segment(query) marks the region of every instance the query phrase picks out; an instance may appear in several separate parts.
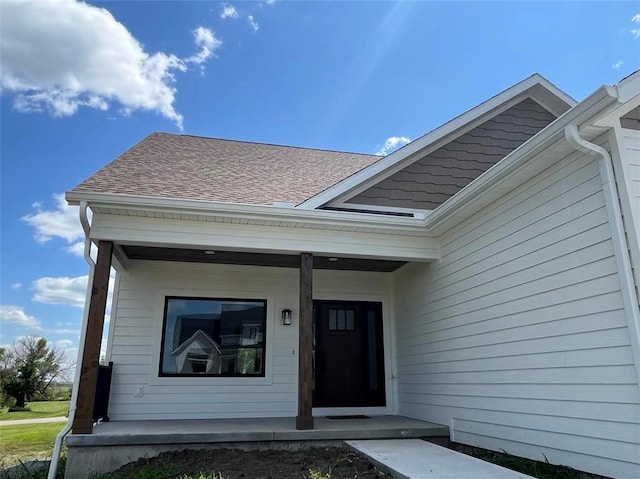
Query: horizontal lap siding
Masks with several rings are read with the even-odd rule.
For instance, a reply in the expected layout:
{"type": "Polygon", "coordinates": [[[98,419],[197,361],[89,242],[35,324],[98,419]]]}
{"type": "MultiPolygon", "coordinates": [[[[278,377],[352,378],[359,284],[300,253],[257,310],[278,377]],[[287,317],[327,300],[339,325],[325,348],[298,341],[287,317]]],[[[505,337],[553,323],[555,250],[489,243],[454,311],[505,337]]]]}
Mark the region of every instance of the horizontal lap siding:
{"type": "MultiPolygon", "coordinates": [[[[294,269],[241,266],[134,261],[128,271],[122,273],[116,309],[112,314],[114,324],[109,346],[110,360],[115,362],[109,410],[112,420],[158,419],[191,419],[244,417],[293,416],[297,409],[297,349],[298,271],[294,269]],[[164,294],[172,295],[267,299],[267,378],[159,378],[157,370],[163,314],[164,294]],[[284,307],[294,310],[294,325],[288,328],[280,324],[279,315],[284,307]],[[143,397],[134,397],[137,387],[143,387],[143,397]]],[[[359,299],[380,300],[389,294],[389,275],[381,273],[314,271],[314,296],[329,299],[359,299]]]]}
{"type": "Polygon", "coordinates": [[[536,177],[442,238],[442,261],[430,264],[408,264],[394,274],[399,413],[451,426],[456,441],[557,463],[614,477],[639,477],[640,396],[597,164],[586,156],[572,155],[536,177]]]}

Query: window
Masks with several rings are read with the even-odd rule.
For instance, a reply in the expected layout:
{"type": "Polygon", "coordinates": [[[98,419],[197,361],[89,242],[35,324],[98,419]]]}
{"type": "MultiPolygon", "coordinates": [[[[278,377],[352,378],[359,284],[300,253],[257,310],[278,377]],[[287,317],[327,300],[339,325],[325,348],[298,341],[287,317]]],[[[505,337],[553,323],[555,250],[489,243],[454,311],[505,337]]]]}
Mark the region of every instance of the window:
{"type": "Polygon", "coordinates": [[[160,376],[247,376],[264,377],[266,317],[266,300],[219,299],[176,297],[167,297],[165,303],[161,352],[159,372],[160,376]]]}
{"type": "Polygon", "coordinates": [[[352,309],[335,309],[331,308],[329,311],[329,331],[354,331],[354,323],[355,311],[352,309]]]}

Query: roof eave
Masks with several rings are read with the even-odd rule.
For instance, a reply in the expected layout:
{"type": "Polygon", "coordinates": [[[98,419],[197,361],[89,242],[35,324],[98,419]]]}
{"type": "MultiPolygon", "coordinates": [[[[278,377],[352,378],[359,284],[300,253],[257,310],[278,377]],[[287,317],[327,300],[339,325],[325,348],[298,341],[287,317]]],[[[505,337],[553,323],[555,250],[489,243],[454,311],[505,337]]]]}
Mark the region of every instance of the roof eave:
{"type": "Polygon", "coordinates": [[[415,218],[325,210],[309,210],[294,208],[263,205],[215,202],[199,200],[191,200],[122,194],[87,192],[72,190],[65,194],[66,201],[73,206],[85,201],[88,206],[164,212],[210,216],[222,216],[235,218],[254,219],[323,226],[350,226],[358,228],[370,228],[376,230],[393,230],[418,233],[430,236],[425,227],[423,220],[415,218]]]}

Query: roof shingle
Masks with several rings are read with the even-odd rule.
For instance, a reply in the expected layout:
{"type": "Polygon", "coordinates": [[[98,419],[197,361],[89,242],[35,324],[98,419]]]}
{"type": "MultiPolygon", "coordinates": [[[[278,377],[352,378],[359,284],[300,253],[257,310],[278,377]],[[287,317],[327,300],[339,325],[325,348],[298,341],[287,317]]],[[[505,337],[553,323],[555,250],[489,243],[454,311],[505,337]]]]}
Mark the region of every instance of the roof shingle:
{"type": "Polygon", "coordinates": [[[299,203],[307,199],[380,159],[379,156],[227,140],[162,133],[152,133],[105,167],[74,188],[72,192],[88,192],[109,193],[248,204],[299,203]]]}

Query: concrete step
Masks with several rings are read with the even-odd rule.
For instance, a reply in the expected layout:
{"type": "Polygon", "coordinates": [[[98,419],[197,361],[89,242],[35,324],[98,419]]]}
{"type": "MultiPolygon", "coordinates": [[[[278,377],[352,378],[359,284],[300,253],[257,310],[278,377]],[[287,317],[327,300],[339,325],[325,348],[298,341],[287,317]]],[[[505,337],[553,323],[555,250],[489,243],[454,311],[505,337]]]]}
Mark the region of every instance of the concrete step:
{"type": "Polygon", "coordinates": [[[345,442],[349,447],[375,464],[391,473],[395,478],[406,479],[531,479],[532,477],[446,448],[432,443],[417,439],[391,439],[389,440],[350,440],[345,442]]]}

